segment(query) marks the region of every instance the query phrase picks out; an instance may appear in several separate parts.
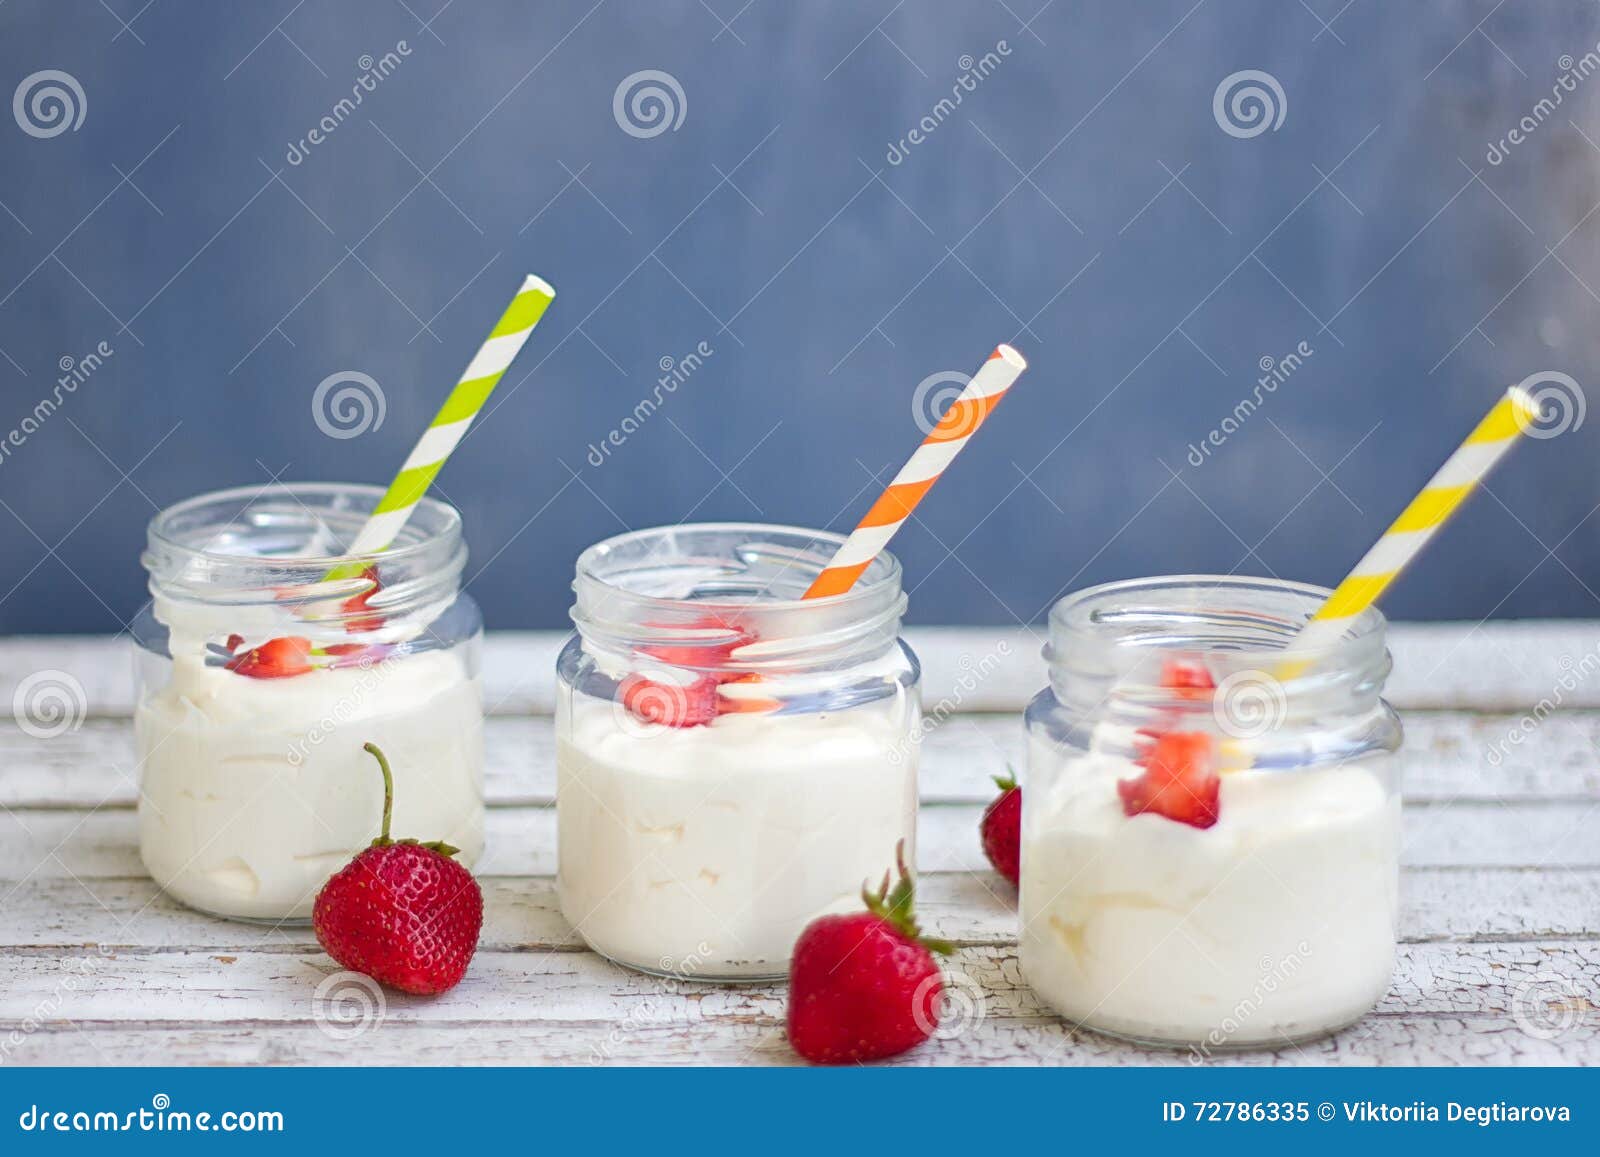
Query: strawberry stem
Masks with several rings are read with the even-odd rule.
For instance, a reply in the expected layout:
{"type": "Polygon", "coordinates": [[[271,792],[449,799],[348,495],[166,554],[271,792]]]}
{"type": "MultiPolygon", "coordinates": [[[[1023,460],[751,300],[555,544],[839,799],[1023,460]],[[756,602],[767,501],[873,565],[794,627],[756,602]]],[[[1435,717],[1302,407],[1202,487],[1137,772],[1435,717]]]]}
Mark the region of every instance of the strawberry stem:
{"type": "Polygon", "coordinates": [[[394,790],[392,774],[389,764],[384,754],[375,744],[368,742],[363,745],[363,749],[375,757],[380,767],[384,783],[384,801],[380,836],[373,841],[373,846],[380,847],[392,844],[391,830],[394,790]]]}
{"type": "Polygon", "coordinates": [[[914,885],[905,858],[905,840],[897,842],[896,860],[900,878],[891,885],[891,875],[886,872],[883,882],[876,892],[863,888],[862,897],[868,911],[891,924],[907,938],[920,944],[931,952],[943,955],[952,954],[955,949],[949,942],[924,936],[914,913],[914,885]]]}

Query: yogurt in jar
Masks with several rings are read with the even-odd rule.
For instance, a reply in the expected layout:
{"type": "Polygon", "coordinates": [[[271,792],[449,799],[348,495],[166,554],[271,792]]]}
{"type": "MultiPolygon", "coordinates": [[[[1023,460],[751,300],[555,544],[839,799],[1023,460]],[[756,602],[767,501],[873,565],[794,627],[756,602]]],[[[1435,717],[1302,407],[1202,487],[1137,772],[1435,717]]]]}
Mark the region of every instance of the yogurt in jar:
{"type": "Polygon", "coordinates": [[[483,694],[458,650],[408,650],[409,642],[370,652],[385,659],[347,659],[349,666],[324,666],[280,679],[258,679],[206,663],[205,641],[226,624],[239,624],[257,640],[305,632],[308,624],[277,608],[184,610],[159,599],[154,613],[168,628],[173,659],[158,664],[169,676],[145,689],[133,718],[139,757],[139,852],[150,875],[171,896],[204,912],[249,920],[307,920],[321,885],[377,834],[382,815],[382,782],[361,744],[375,743],[390,757],[395,777],[394,831],[406,837],[451,842],[469,867],[483,851],[483,694]]]}
{"type": "Polygon", "coordinates": [[[898,633],[906,602],[898,560],[880,551],[845,594],[808,600],[803,594],[844,542],[843,536],[803,528],[744,523],[706,523],[642,529],[594,544],[575,563],[574,634],[557,658],[558,880],[562,913],[592,948],[627,967],[705,981],[786,976],[795,940],[814,917],[861,908],[861,891],[895,869],[897,844],[914,864],[920,666],[898,633]]]}
{"type": "MultiPolygon", "coordinates": [[[[1400,801],[1384,779],[1382,759],[1316,768],[1247,769],[1222,774],[1217,823],[1202,829],[1152,813],[1126,815],[1115,784],[1139,775],[1140,768],[1113,757],[1089,755],[1025,790],[1021,857],[1020,962],[1030,984],[1066,1019],[1121,1036],[1202,1049],[1280,1044],[1332,1031],[1360,1018],[1387,990],[1394,958],[1400,801]]],[[[1031,768],[1063,759],[1045,740],[1034,739],[1031,768]]]]}
{"type": "Polygon", "coordinates": [[[448,841],[471,863],[483,847],[481,694],[476,676],[481,615],[459,584],[466,560],[459,513],[444,503],[423,497],[381,555],[346,556],[384,492],[376,487],[332,483],[295,483],[217,491],[176,503],[151,519],[143,556],[152,598],[132,622],[138,689],[135,724],[140,773],[139,828],[142,860],[157,884],[179,901],[217,916],[265,921],[308,920],[320,885],[379,833],[383,803],[382,777],[362,744],[375,743],[389,758],[397,788],[393,828],[398,837],[448,841]]]}
{"type": "Polygon", "coordinates": [[[401,652],[373,665],[320,669],[286,678],[252,678],[203,662],[192,648],[180,648],[168,682],[146,694],[135,711],[136,740],[142,771],[139,817],[141,854],[148,872],[163,889],[185,904],[217,915],[258,920],[308,920],[320,885],[378,833],[383,801],[382,783],[362,745],[374,742],[390,756],[396,785],[393,830],[402,836],[450,842],[470,868],[483,850],[481,693],[459,655],[449,651],[401,652]]]}
{"type": "Polygon", "coordinates": [[[896,846],[904,840],[908,862],[914,862],[917,751],[908,741],[905,704],[868,704],[844,710],[793,714],[727,714],[704,726],[674,728],[621,717],[617,705],[574,694],[557,725],[559,888],[563,914],[597,952],[634,967],[709,980],[782,975],[799,932],[816,916],[860,908],[862,885],[879,880],[895,864],[896,846]]]}

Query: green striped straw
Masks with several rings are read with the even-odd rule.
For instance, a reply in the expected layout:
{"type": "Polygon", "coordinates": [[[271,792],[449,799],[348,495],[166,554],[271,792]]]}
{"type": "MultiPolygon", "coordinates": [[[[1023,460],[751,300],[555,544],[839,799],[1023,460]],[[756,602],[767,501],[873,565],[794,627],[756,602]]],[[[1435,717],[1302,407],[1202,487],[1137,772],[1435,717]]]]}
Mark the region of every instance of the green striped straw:
{"type": "MultiPolygon", "coordinates": [[[[348,549],[349,554],[373,554],[387,549],[396,539],[416,507],[553,300],[556,291],[545,280],[530,274],[462,375],[348,549]]],[[[354,578],[362,573],[363,566],[353,564],[331,570],[326,579],[354,578]]]]}

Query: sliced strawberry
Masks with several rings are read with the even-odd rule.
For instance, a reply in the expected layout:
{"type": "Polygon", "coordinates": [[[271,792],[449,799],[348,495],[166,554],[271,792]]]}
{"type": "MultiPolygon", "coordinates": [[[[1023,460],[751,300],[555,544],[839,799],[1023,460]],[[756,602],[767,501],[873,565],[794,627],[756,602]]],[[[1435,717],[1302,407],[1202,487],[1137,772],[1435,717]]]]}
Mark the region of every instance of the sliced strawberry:
{"type": "Polygon", "coordinates": [[[641,719],[674,727],[690,727],[710,723],[718,714],[766,710],[777,704],[769,700],[723,698],[716,693],[721,684],[761,681],[759,676],[731,665],[734,650],[754,640],[754,635],[718,614],[706,611],[686,626],[690,629],[731,632],[734,637],[725,642],[710,644],[686,643],[654,644],[638,647],[640,653],[663,665],[702,672],[687,686],[632,673],[620,685],[620,699],[629,711],[641,719]]]}
{"type": "Polygon", "coordinates": [[[382,589],[376,566],[367,566],[360,576],[372,584],[370,588],[342,602],[340,611],[346,616],[345,629],[349,634],[377,630],[383,626],[384,617],[377,613],[362,613],[370,611],[369,600],[382,589]]]}
{"type": "MultiPolygon", "coordinates": [[[[1163,662],[1158,684],[1164,689],[1174,691],[1176,698],[1203,702],[1215,691],[1215,684],[1208,669],[1200,661],[1168,656],[1163,662]]],[[[1134,761],[1142,766],[1147,762],[1151,744],[1166,732],[1164,727],[1141,728],[1135,733],[1141,754],[1134,761]]],[[[1163,719],[1170,724],[1176,724],[1181,718],[1181,714],[1175,710],[1162,712],[1163,719]]]]}
{"type": "Polygon", "coordinates": [[[1202,829],[1211,827],[1218,820],[1220,779],[1214,768],[1211,737],[1203,732],[1167,732],[1156,737],[1152,748],[1143,759],[1144,773],[1136,778],[1117,782],[1117,789],[1127,817],[1149,812],[1202,829]]]}
{"type": "Polygon", "coordinates": [[[341,643],[328,645],[322,648],[323,653],[333,658],[332,666],[337,668],[354,667],[371,667],[383,661],[396,649],[394,644],[341,643]]]}
{"type": "Polygon", "coordinates": [[[636,674],[629,674],[619,683],[619,695],[624,707],[640,720],[677,728],[684,728],[707,724],[718,716],[717,678],[711,676],[701,676],[686,686],[652,679],[636,674]]]}
{"type": "Polygon", "coordinates": [[[1207,668],[1200,661],[1177,658],[1167,658],[1163,664],[1160,679],[1161,687],[1176,691],[1178,698],[1193,700],[1206,700],[1215,689],[1215,683],[1207,668]]]}
{"type": "MultiPolygon", "coordinates": [[[[694,622],[684,625],[691,629],[731,631],[737,636],[727,643],[709,644],[677,643],[671,644],[655,644],[639,647],[639,651],[669,666],[706,669],[720,667],[729,663],[734,650],[753,641],[755,637],[737,625],[714,613],[707,613],[697,617],[694,622]]],[[[741,677],[736,674],[729,679],[741,677]]]]}
{"type": "MultiPolygon", "coordinates": [[[[782,701],[772,698],[725,694],[719,692],[717,699],[718,714],[757,714],[775,711],[783,706],[782,701]]],[[[722,673],[711,676],[720,688],[732,685],[754,685],[764,682],[761,675],[754,673],[734,674],[722,673]]]]}
{"type": "Polygon", "coordinates": [[[305,637],[280,637],[268,641],[236,656],[225,664],[227,669],[239,674],[255,678],[276,678],[296,676],[313,671],[311,660],[312,642],[305,637]]]}

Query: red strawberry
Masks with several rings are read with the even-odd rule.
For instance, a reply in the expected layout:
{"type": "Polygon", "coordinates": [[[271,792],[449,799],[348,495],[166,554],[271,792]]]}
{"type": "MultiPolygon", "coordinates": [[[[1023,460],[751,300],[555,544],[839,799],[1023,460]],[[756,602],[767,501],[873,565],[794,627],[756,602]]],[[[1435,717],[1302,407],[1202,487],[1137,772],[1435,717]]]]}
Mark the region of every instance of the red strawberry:
{"type": "Polygon", "coordinates": [[[1012,775],[994,778],[1002,793],[987,806],[980,824],[980,834],[985,853],[993,867],[1015,887],[1019,882],[1020,824],[1023,794],[1012,775]]]}
{"type": "Polygon", "coordinates": [[[445,992],[461,980],[477,947],[483,917],[481,888],[468,870],[452,858],[458,850],[441,842],[390,839],[394,784],[388,762],[377,746],[367,743],[363,748],[377,759],[383,775],[385,793],[381,834],[323,886],[314,903],[313,926],[320,944],[338,964],[403,991],[423,995],[445,992]]]}
{"type": "Polygon", "coordinates": [[[321,649],[321,653],[332,658],[331,666],[338,668],[355,667],[372,667],[378,665],[397,650],[395,644],[339,643],[327,645],[321,649]]]}
{"type": "Polygon", "coordinates": [[[296,676],[312,671],[314,667],[311,661],[312,645],[309,639],[302,637],[282,637],[272,639],[230,659],[224,664],[227,669],[239,674],[255,678],[276,678],[296,676]]]}
{"type": "Polygon", "coordinates": [[[719,679],[706,674],[685,685],[650,679],[640,674],[630,674],[621,681],[618,694],[625,708],[635,716],[645,721],[678,728],[692,727],[709,723],[716,718],[719,711],[717,689],[719,679]]]}
{"type": "Polygon", "coordinates": [[[370,611],[369,600],[382,589],[376,566],[367,566],[360,576],[372,585],[365,591],[342,602],[341,611],[346,617],[345,630],[350,633],[373,631],[383,626],[384,617],[377,613],[362,613],[370,611]]]}
{"type": "Polygon", "coordinates": [[[753,641],[755,637],[717,613],[699,614],[691,624],[684,625],[689,629],[732,632],[737,636],[728,642],[714,644],[686,643],[654,644],[640,646],[637,650],[669,666],[705,669],[719,667],[729,663],[734,650],[753,641]]]}
{"type": "Polygon", "coordinates": [[[1220,779],[1213,766],[1211,737],[1205,733],[1172,731],[1155,736],[1152,748],[1143,758],[1144,773],[1135,779],[1119,781],[1116,787],[1127,816],[1150,812],[1202,829],[1211,827],[1218,819],[1220,779]]]}
{"type": "Polygon", "coordinates": [[[1215,689],[1215,683],[1207,668],[1199,661],[1173,657],[1165,660],[1161,671],[1160,682],[1162,687],[1177,691],[1177,698],[1193,700],[1207,700],[1215,689]]]}
{"type": "MultiPolygon", "coordinates": [[[[784,707],[783,701],[769,697],[732,695],[720,692],[716,696],[716,707],[718,715],[733,714],[758,714],[769,713],[784,707]]],[[[735,675],[724,674],[714,677],[719,688],[740,684],[758,685],[764,682],[763,677],[755,672],[735,675]]]]}
{"type": "Polygon", "coordinates": [[[721,713],[758,709],[739,701],[722,701],[715,688],[729,682],[759,681],[759,677],[739,670],[716,670],[730,662],[733,650],[753,640],[753,636],[714,612],[699,615],[690,626],[697,629],[731,631],[737,635],[730,642],[712,644],[655,644],[640,646],[637,650],[664,665],[704,672],[687,685],[650,678],[639,673],[627,675],[619,684],[619,697],[624,706],[639,719],[674,727],[691,727],[710,723],[721,713]]]}
{"type": "Polygon", "coordinates": [[[899,1054],[922,1042],[937,1028],[942,994],[942,976],[931,954],[952,952],[950,944],[923,937],[913,915],[914,886],[903,860],[903,844],[899,851],[899,880],[891,892],[888,874],[876,893],[862,889],[866,912],[821,917],[807,926],[796,942],[791,963],[787,1027],[790,1043],[801,1056],[817,1064],[836,1064],[869,1061],[899,1054]]]}

